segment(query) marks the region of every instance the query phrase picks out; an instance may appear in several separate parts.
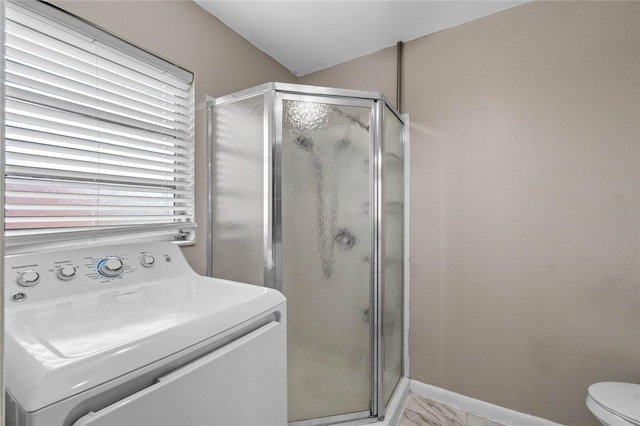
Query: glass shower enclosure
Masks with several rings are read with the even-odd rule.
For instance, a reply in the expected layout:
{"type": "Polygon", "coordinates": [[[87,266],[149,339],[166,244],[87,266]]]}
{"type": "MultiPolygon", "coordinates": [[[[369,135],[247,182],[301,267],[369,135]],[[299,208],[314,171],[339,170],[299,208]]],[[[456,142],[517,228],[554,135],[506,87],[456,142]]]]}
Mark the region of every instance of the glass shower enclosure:
{"type": "Polygon", "coordinates": [[[207,273],[211,276],[275,288],[287,296],[288,348],[288,396],[289,422],[295,424],[324,424],[384,416],[387,403],[403,374],[404,164],[403,119],[381,94],[377,93],[276,83],[270,83],[208,101],[209,127],[209,231],[207,273]]]}

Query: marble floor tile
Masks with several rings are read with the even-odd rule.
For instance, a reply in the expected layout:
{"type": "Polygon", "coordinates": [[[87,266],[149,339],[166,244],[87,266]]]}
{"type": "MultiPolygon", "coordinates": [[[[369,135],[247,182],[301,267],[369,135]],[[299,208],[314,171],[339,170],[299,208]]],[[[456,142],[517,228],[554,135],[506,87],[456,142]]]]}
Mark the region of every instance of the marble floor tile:
{"type": "Polygon", "coordinates": [[[467,413],[466,426],[507,426],[499,423],[485,417],[482,417],[472,413],[467,413]]]}
{"type": "Polygon", "coordinates": [[[426,398],[410,393],[407,403],[400,420],[397,426],[465,426],[466,422],[466,412],[426,398]]]}
{"type": "Polygon", "coordinates": [[[407,399],[406,405],[397,426],[508,426],[485,417],[463,411],[463,410],[410,393],[407,399]]]}

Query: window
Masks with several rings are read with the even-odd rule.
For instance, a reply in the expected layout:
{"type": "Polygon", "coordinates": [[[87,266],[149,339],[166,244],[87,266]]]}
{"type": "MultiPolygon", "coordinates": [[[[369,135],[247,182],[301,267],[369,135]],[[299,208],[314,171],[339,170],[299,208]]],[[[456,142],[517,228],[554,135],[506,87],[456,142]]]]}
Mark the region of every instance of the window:
{"type": "Polygon", "coordinates": [[[7,2],[6,19],[6,75],[5,136],[6,140],[5,231],[7,246],[120,235],[140,235],[189,240],[195,227],[193,193],[193,135],[194,93],[191,74],[44,2],[7,2]]]}

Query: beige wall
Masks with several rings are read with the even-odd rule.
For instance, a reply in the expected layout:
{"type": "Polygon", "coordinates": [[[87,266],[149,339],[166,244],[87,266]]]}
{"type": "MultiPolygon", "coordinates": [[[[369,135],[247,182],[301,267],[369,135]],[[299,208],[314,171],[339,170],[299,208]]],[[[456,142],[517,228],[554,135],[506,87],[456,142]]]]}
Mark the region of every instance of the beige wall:
{"type": "MultiPolygon", "coordinates": [[[[640,2],[534,2],[405,44],[403,111],[411,114],[412,226],[411,372],[415,379],[516,410],[574,425],[597,424],[584,405],[588,384],[606,380],[640,382],[640,243],[640,2]]],[[[351,83],[364,62],[373,69],[390,67],[389,59],[372,55],[301,79],[340,87],[351,83]]],[[[373,75],[373,86],[393,87],[393,82],[381,82],[373,75]]],[[[358,84],[371,90],[364,74],[358,84]]]]}
{"type": "Polygon", "coordinates": [[[347,63],[301,77],[298,82],[301,84],[330,87],[336,87],[348,89],[382,92],[392,104],[396,104],[396,64],[397,60],[396,47],[395,46],[352,60],[347,63]]]}
{"type": "Polygon", "coordinates": [[[196,103],[195,131],[196,169],[196,220],[199,226],[197,233],[197,246],[185,248],[185,254],[198,273],[205,273],[206,219],[207,208],[206,179],[207,160],[206,153],[206,121],[205,100],[207,95],[217,97],[270,81],[295,82],[296,77],[272,59],[194,3],[186,0],[168,1],[118,1],[98,0],[88,1],[66,0],[52,0],[55,5],[90,21],[127,40],[151,51],[195,73],[196,103]]]}

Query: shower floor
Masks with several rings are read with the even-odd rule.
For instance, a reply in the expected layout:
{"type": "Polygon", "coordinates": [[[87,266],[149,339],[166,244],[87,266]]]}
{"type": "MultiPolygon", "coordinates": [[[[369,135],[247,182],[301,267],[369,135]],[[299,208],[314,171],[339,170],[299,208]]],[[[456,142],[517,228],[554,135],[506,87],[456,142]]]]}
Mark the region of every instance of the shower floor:
{"type": "Polygon", "coordinates": [[[334,352],[327,350],[319,350],[315,345],[294,344],[290,344],[288,366],[289,364],[289,421],[294,421],[370,410],[370,397],[369,360],[334,352]]]}

